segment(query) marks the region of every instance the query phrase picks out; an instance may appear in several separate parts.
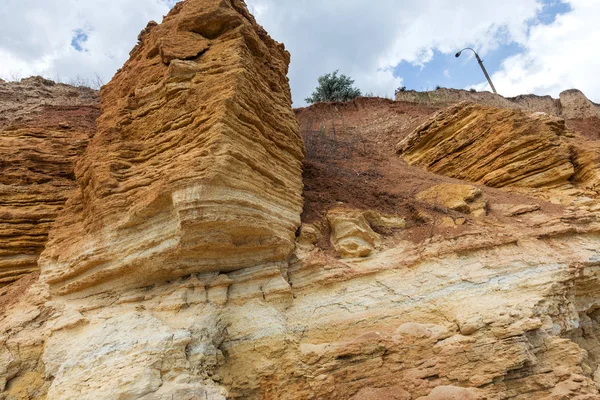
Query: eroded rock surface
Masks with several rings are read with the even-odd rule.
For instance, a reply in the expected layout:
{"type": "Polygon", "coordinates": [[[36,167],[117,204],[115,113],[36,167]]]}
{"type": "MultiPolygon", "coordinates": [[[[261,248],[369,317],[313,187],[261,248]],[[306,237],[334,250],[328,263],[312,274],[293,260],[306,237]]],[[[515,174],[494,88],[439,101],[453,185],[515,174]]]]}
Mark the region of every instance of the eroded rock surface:
{"type": "Polygon", "coordinates": [[[282,46],[271,39],[248,12],[244,3],[238,0],[190,0],[177,4],[160,25],[152,23],[142,32],[129,60],[102,92],[102,115],[98,121],[98,132],[76,169],[79,188],[58,220],[41,262],[43,279],[59,293],[69,293],[117,279],[120,284],[144,285],[194,272],[227,271],[285,260],[291,255],[302,208],[301,162],[304,150],[292,109],[287,74],[289,55],[282,46]]]}
{"type": "Polygon", "coordinates": [[[17,310],[29,310],[25,322],[7,319],[0,322],[9,357],[0,367],[9,372],[8,390],[14,393],[29,376],[29,371],[36,373],[39,390],[48,390],[48,399],[81,398],[111,399],[120,397],[159,399],[195,397],[214,399],[295,399],[318,398],[347,399],[376,394],[384,398],[425,399],[462,398],[485,399],[565,398],[592,399],[599,395],[595,380],[598,369],[597,287],[600,283],[598,241],[600,226],[598,212],[566,211],[557,219],[541,211],[530,216],[520,225],[514,222],[497,229],[498,217],[491,215],[468,231],[447,239],[437,236],[425,242],[413,243],[401,234],[394,239],[395,247],[387,247],[365,259],[346,259],[342,262],[316,248],[296,251],[294,263],[244,269],[226,274],[199,274],[147,288],[78,293],[40,303],[13,306],[17,310]]]}
{"type": "Polygon", "coordinates": [[[550,96],[541,96],[530,94],[508,98],[489,92],[473,92],[464,90],[445,88],[441,88],[434,91],[419,92],[415,91],[400,91],[396,93],[396,101],[419,103],[426,105],[436,105],[444,107],[465,101],[493,107],[521,110],[527,112],[541,112],[566,119],[600,118],[600,105],[593,103],[580,91],[576,89],[567,90],[560,93],[559,98],[555,99],[550,96]]]}
{"type": "Polygon", "coordinates": [[[347,209],[342,207],[338,207],[329,211],[327,215],[327,219],[331,230],[331,242],[342,258],[349,258],[364,257],[368,256],[381,245],[381,238],[372,228],[367,219],[362,211],[358,210],[347,209]]]}
{"type": "Polygon", "coordinates": [[[87,88],[77,88],[62,84],[58,84],[40,77],[33,77],[14,83],[0,82],[0,287],[38,269],[37,260],[45,245],[49,231],[57,215],[76,186],[74,174],[75,163],[84,152],[95,131],[95,120],[98,115],[98,92],[87,88]]]}
{"type": "Polygon", "coordinates": [[[478,217],[485,216],[487,211],[487,203],[482,194],[481,190],[471,185],[455,184],[440,184],[421,192],[417,195],[417,199],[428,203],[432,205],[445,207],[449,209],[478,217]]]}
{"type": "MultiPolygon", "coordinates": [[[[227,112],[253,99],[259,105],[268,85],[254,97],[233,85],[230,78],[248,88],[245,76],[259,61],[273,60],[275,71],[283,53],[268,46],[275,56],[265,59],[248,44],[245,26],[269,43],[238,1],[186,0],[164,22],[182,29],[168,29],[149,24],[130,62],[108,89],[101,131],[78,170],[82,190],[71,199],[48,251],[44,272],[52,287],[32,275],[0,290],[0,399],[248,399],[419,400],[598,399],[600,378],[600,205],[594,187],[594,141],[574,143],[558,119],[494,109],[444,123],[447,129],[442,137],[452,137],[451,126],[473,140],[466,143],[475,164],[488,150],[507,160],[502,175],[527,185],[494,187],[470,184],[405,163],[393,147],[429,118],[436,108],[364,98],[347,104],[322,104],[297,112],[312,149],[304,163],[307,202],[296,240],[293,218],[278,224],[274,212],[290,215],[299,189],[281,177],[292,177],[295,164],[280,163],[288,157],[299,163],[291,145],[285,154],[279,136],[265,127],[271,141],[255,132],[242,151],[237,140],[247,130],[220,130],[240,121],[227,112]],[[277,169],[260,169],[279,181],[288,198],[276,209],[258,195],[271,199],[272,187],[249,198],[239,195],[243,171],[249,183],[265,182],[253,169],[266,163],[277,169]],[[554,148],[560,157],[564,146],[569,147],[571,177],[557,186],[552,173],[537,173],[519,157],[545,160],[554,148]],[[216,238],[226,266],[236,254],[251,265],[213,268],[212,253],[191,240],[224,232],[240,238],[240,228],[251,242],[216,238]],[[126,76],[140,65],[149,77],[156,71],[157,92],[128,87],[126,76]],[[173,76],[159,72],[182,61],[194,68],[208,68],[170,86],[173,76]],[[254,228],[267,226],[281,239],[252,248],[254,228]],[[493,127],[500,121],[505,146],[500,150],[479,126],[493,127]],[[263,261],[265,246],[278,246],[274,254],[283,254],[289,243],[286,235],[292,235],[290,256],[263,261]],[[205,188],[198,166],[214,173],[222,186],[205,188]],[[264,204],[263,219],[250,219],[254,225],[243,225],[256,204],[264,204]],[[178,110],[198,124],[170,121],[178,110]],[[258,156],[253,141],[259,142],[274,159],[258,156]],[[206,120],[194,113],[212,109],[206,118],[220,123],[204,128],[206,120]],[[333,125],[311,137],[324,120],[333,125]],[[159,241],[183,238],[175,248],[159,241]],[[222,58],[202,60],[217,48],[222,58]],[[244,69],[236,62],[219,67],[219,62],[243,59],[244,69]],[[172,221],[180,223],[174,236],[168,236],[172,221]],[[207,93],[201,81],[220,89],[207,93]],[[234,96],[221,104],[222,93],[234,96]],[[257,157],[264,163],[246,166],[257,157]],[[369,254],[359,254],[365,242],[369,254]],[[232,175],[220,178],[221,168],[232,175]],[[344,245],[352,255],[344,258],[344,245]],[[560,195],[555,204],[547,198],[560,195]]],[[[461,148],[419,140],[430,155],[451,149],[434,164],[453,165],[461,148]]],[[[285,124],[289,103],[275,102],[273,115],[285,124]]],[[[286,90],[273,93],[275,100],[290,97],[286,90]]],[[[555,164],[539,162],[543,170],[552,171],[555,164]]]]}
{"type": "Polygon", "coordinates": [[[596,104],[591,101],[580,91],[576,89],[572,89],[562,92],[560,95],[561,111],[561,116],[566,119],[577,119],[596,118],[600,118],[600,105],[596,104]]]}
{"type": "Polygon", "coordinates": [[[423,167],[436,173],[493,187],[515,186],[520,187],[555,187],[569,184],[569,179],[575,174],[575,167],[571,160],[571,151],[568,139],[575,137],[565,126],[564,120],[538,113],[532,114],[506,109],[495,108],[469,103],[461,103],[440,112],[418,128],[398,145],[398,151],[408,163],[423,167]]]}

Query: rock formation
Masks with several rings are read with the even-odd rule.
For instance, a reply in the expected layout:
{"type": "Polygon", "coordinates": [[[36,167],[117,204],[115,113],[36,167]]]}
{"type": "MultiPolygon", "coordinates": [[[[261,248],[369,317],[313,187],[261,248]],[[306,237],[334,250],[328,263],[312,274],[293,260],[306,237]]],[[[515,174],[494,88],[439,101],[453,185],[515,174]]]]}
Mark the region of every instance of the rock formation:
{"type": "Polygon", "coordinates": [[[565,91],[560,94],[561,116],[566,119],[577,119],[596,118],[600,118],[600,105],[591,102],[581,91],[574,89],[565,91]]]}
{"type": "Polygon", "coordinates": [[[464,103],[434,114],[440,106],[362,98],[346,104],[321,104],[295,112],[308,149],[303,165],[304,207],[301,217],[300,166],[303,151],[285,77],[288,55],[258,27],[240,0],[187,0],[177,5],[161,26],[149,24],[127,64],[102,92],[102,113],[95,138],[75,169],[79,186],[58,218],[42,258],[42,280],[34,273],[0,290],[0,399],[246,399],[421,400],[596,399],[600,397],[600,206],[596,190],[598,142],[556,117],[464,103]],[[413,166],[395,153],[399,141],[404,154],[413,166]]]}
{"type": "Polygon", "coordinates": [[[130,59],[102,91],[102,115],[98,121],[98,132],[76,169],[79,190],[69,201],[55,228],[41,260],[43,280],[59,293],[65,294],[118,279],[118,283],[141,286],[197,272],[233,271],[241,268],[285,261],[292,253],[302,208],[301,162],[304,150],[291,106],[291,96],[286,75],[290,55],[257,25],[241,0],[190,0],[176,5],[160,26],[151,22],[142,33],[130,59]]]}
{"type": "Polygon", "coordinates": [[[568,185],[570,178],[575,174],[575,167],[571,160],[571,151],[568,139],[575,137],[565,126],[564,120],[538,113],[532,114],[506,109],[493,108],[475,104],[461,103],[440,112],[418,128],[398,145],[398,151],[410,164],[421,166],[433,172],[451,177],[495,187],[515,186],[522,187],[554,187],[568,185]]]}
{"type": "Polygon", "coordinates": [[[483,198],[481,190],[475,187],[469,185],[453,184],[441,184],[430,188],[418,194],[417,199],[428,203],[435,206],[440,206],[477,217],[485,216],[487,211],[487,203],[483,198]]]}
{"type": "Polygon", "coordinates": [[[85,113],[77,114],[76,110],[85,111],[90,107],[95,111],[99,101],[98,91],[83,86],[77,87],[52,81],[39,76],[23,79],[18,82],[7,82],[0,80],[0,131],[12,126],[42,126],[46,124],[58,125],[61,121],[68,124],[77,121],[89,129],[95,129],[94,119],[89,119],[85,113]]]}
{"type": "Polygon", "coordinates": [[[83,153],[95,130],[94,120],[98,115],[98,93],[88,88],[77,88],[57,83],[35,76],[17,83],[0,83],[0,286],[13,282],[22,276],[38,269],[37,260],[45,245],[50,227],[75,186],[73,169],[76,161],[83,153]]]}
{"type": "Polygon", "coordinates": [[[550,96],[524,95],[508,98],[489,92],[474,92],[455,89],[441,88],[434,91],[422,92],[412,91],[397,91],[395,100],[399,101],[444,107],[463,102],[470,102],[493,107],[515,109],[530,112],[541,112],[566,119],[600,118],[600,105],[591,102],[580,90],[572,89],[560,93],[559,99],[554,99],[550,96]]]}

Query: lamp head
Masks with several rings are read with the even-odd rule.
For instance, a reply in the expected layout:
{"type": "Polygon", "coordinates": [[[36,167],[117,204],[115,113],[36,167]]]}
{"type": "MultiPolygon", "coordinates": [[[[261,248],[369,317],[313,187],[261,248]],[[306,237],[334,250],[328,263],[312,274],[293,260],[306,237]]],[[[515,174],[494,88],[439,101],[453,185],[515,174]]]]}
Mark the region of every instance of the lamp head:
{"type": "Polygon", "coordinates": [[[456,59],[457,57],[458,59],[461,55],[462,51],[458,52],[455,54],[456,59]]]}

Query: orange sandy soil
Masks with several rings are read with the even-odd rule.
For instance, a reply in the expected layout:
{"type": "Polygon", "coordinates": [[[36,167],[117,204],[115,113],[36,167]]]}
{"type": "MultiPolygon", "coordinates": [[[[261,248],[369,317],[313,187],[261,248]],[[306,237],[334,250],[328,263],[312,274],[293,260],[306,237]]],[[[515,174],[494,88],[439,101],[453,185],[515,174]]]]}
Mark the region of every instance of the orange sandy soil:
{"type": "MultiPolygon", "coordinates": [[[[469,183],[434,174],[417,167],[410,166],[397,155],[395,149],[397,144],[440,108],[432,106],[394,101],[378,98],[360,98],[348,103],[323,103],[295,110],[307,150],[307,156],[304,162],[305,205],[302,220],[309,223],[321,219],[329,208],[340,202],[359,209],[372,209],[406,218],[408,228],[394,233],[396,238],[419,242],[434,235],[455,236],[473,226],[471,219],[463,226],[455,228],[435,228],[419,214],[421,210],[437,219],[448,216],[455,217],[464,215],[438,207],[433,207],[416,199],[419,192],[441,183],[469,183]]],[[[548,214],[562,214],[564,207],[518,194],[474,184],[481,189],[490,204],[536,204],[541,206],[541,212],[548,214]]],[[[497,215],[492,210],[488,218],[492,224],[516,224],[515,219],[497,215]]],[[[324,240],[319,245],[323,248],[329,248],[328,240],[324,240]]],[[[388,234],[393,232],[378,232],[388,234]]]]}

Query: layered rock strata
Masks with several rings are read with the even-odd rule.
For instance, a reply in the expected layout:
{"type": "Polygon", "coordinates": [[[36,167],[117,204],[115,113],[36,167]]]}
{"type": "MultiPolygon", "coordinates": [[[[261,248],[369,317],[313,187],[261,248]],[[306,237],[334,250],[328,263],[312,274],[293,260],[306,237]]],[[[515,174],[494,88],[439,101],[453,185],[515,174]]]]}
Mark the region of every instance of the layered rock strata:
{"type": "Polygon", "coordinates": [[[116,104],[105,102],[100,134],[77,169],[81,190],[70,200],[44,257],[44,281],[32,275],[0,290],[0,399],[211,399],[329,399],[338,400],[599,399],[600,369],[600,207],[597,193],[574,188],[595,181],[595,141],[586,142],[564,129],[561,120],[503,110],[476,108],[457,119],[436,117],[428,123],[432,134],[408,136],[423,155],[439,154],[436,165],[458,166],[473,175],[465,156],[475,163],[492,150],[501,160],[499,182],[521,183],[519,191],[470,184],[405,163],[395,153],[392,146],[428,117],[431,110],[368,98],[339,107],[338,126],[332,116],[335,105],[320,105],[299,113],[304,126],[316,125],[323,116],[331,117],[336,139],[320,142],[339,150],[342,139],[349,143],[347,157],[322,159],[318,151],[305,162],[307,208],[299,230],[287,219],[299,195],[291,177],[302,150],[291,130],[272,131],[268,114],[249,120],[241,105],[260,104],[274,87],[257,65],[270,65],[285,90],[271,94],[273,113],[287,127],[289,96],[276,51],[238,1],[186,0],[165,19],[165,28],[181,22],[179,31],[149,25],[130,61],[104,93],[116,104]],[[171,86],[173,77],[158,72],[189,57],[204,70],[171,86]],[[156,91],[138,105],[135,89],[123,78],[144,80],[155,72],[161,77],[156,91]],[[570,151],[571,177],[565,182],[553,172],[565,145],[570,151]],[[272,53],[271,64],[252,48],[245,26],[258,36],[272,53]],[[569,194],[557,205],[543,199],[556,191],[569,194]],[[267,225],[278,239],[254,242],[267,225]],[[215,268],[211,256],[220,249],[224,267],[215,268]],[[529,157],[548,172],[536,171],[521,159],[529,157]],[[205,242],[186,239],[204,237],[210,230],[220,235],[205,242]],[[265,260],[263,250],[272,244],[276,255],[265,260]],[[269,187],[258,171],[282,184],[269,187]],[[191,124],[170,118],[188,112],[191,124]],[[241,130],[240,120],[263,130],[241,130]],[[220,240],[212,253],[201,245],[220,240]],[[506,147],[497,146],[489,131],[495,132],[506,147]],[[271,155],[258,152],[249,135],[271,155]],[[236,254],[250,265],[232,263],[236,254]],[[265,192],[249,190],[262,183],[265,192]],[[298,146],[283,146],[284,137],[298,146]],[[220,90],[208,92],[203,82],[220,90]],[[285,201],[274,195],[287,191],[285,201]],[[467,138],[462,147],[452,143],[467,138]],[[458,162],[454,157],[466,148],[458,162]]]}
{"type": "MultiPolygon", "coordinates": [[[[69,122],[67,115],[56,113],[49,113],[48,110],[61,109],[73,110],[74,109],[92,107],[97,108],[99,101],[98,91],[84,86],[74,86],[55,82],[40,76],[35,76],[15,82],[7,82],[0,79],[0,130],[13,126],[24,126],[39,125],[48,120],[52,120],[58,124],[55,120],[63,118],[62,122],[69,122]]],[[[95,127],[93,119],[87,121],[87,126],[95,127]]]]}
{"type": "Polygon", "coordinates": [[[442,107],[446,107],[462,102],[470,102],[493,107],[522,110],[528,112],[542,112],[566,119],[600,118],[600,105],[593,103],[580,91],[576,89],[567,90],[561,93],[557,100],[550,96],[524,95],[508,98],[489,92],[474,92],[455,89],[441,88],[434,91],[419,92],[415,91],[397,91],[395,100],[404,102],[419,103],[429,106],[436,105],[442,107]]]}
{"type": "Polygon", "coordinates": [[[95,131],[94,122],[98,115],[98,93],[90,89],[58,84],[40,77],[33,77],[17,83],[0,83],[0,287],[38,269],[37,260],[46,243],[49,231],[57,215],[76,186],[74,174],[75,163],[84,152],[95,131]]]}
{"type": "Polygon", "coordinates": [[[541,113],[530,114],[515,110],[495,108],[469,103],[460,103],[438,113],[418,128],[398,145],[398,151],[408,163],[420,166],[435,173],[482,184],[493,187],[513,186],[518,187],[556,187],[570,184],[570,179],[575,173],[575,166],[572,161],[571,139],[576,136],[566,128],[564,120],[541,113]]]}
{"type": "Polygon", "coordinates": [[[451,395],[467,399],[593,399],[598,397],[598,326],[599,244],[600,220],[598,212],[574,207],[556,215],[534,208],[507,219],[493,213],[450,239],[437,236],[417,243],[400,234],[368,258],[342,260],[327,255],[317,246],[299,246],[292,263],[221,273],[195,274],[164,285],[126,290],[85,291],[71,295],[69,300],[49,298],[42,285],[34,285],[12,309],[19,312],[0,320],[0,346],[5,349],[0,360],[5,397],[31,389],[31,398],[160,399],[180,398],[243,399],[369,398],[444,399],[451,395]]]}
{"type": "Polygon", "coordinates": [[[304,151],[296,119],[291,108],[291,96],[286,75],[290,58],[284,47],[271,39],[248,12],[244,3],[238,0],[189,0],[177,4],[160,25],[151,22],[141,34],[130,59],[102,91],[102,115],[98,121],[98,132],[76,169],[78,188],[58,220],[42,259],[42,278],[58,293],[65,294],[119,279],[118,283],[141,286],[196,272],[232,271],[246,267],[284,261],[291,255],[302,208],[301,162],[304,151]]]}

